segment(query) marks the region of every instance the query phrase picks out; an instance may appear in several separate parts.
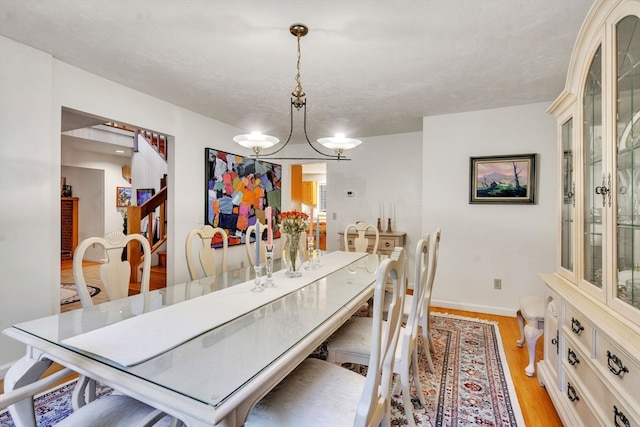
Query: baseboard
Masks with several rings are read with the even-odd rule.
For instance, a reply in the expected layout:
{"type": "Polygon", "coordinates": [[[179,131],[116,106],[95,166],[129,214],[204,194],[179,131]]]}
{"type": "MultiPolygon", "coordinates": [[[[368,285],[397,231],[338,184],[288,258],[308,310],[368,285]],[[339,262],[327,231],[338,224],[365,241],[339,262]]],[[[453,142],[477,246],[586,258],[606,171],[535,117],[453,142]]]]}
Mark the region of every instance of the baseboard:
{"type": "Polygon", "coordinates": [[[431,306],[442,308],[448,308],[487,314],[497,315],[509,317],[516,317],[516,309],[510,309],[502,307],[498,307],[479,305],[442,300],[431,299],[431,306]]]}

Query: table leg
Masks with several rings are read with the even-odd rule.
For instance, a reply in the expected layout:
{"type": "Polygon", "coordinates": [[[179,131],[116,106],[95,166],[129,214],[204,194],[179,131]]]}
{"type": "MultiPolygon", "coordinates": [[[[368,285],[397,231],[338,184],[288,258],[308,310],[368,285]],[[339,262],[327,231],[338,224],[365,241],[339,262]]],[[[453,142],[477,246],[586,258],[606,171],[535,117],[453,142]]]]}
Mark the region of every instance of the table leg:
{"type": "MultiPolygon", "coordinates": [[[[48,369],[52,362],[46,358],[44,354],[28,346],[26,355],[20,359],[10,367],[5,377],[4,384],[5,391],[12,391],[39,380],[43,373],[48,369]]],[[[23,427],[36,427],[36,422],[34,408],[33,395],[7,407],[16,426],[23,427]]]]}

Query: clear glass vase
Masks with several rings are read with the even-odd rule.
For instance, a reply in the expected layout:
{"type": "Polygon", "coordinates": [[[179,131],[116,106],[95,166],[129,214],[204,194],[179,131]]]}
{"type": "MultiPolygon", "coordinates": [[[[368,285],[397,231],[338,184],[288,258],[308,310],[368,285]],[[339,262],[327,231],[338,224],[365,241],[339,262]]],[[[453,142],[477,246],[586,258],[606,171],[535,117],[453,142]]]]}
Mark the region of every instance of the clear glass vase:
{"type": "Polygon", "coordinates": [[[283,259],[286,267],[286,271],[285,275],[288,277],[297,277],[301,276],[301,269],[304,259],[304,252],[305,248],[303,244],[301,244],[301,234],[295,234],[283,233],[285,238],[283,249],[283,259]]]}

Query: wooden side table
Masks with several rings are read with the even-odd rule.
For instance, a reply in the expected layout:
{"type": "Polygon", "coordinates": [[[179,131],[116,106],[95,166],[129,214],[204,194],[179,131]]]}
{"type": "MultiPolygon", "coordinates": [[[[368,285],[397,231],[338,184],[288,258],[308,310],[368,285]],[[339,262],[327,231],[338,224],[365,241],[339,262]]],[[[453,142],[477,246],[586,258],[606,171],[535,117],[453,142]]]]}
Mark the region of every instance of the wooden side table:
{"type": "MultiPolygon", "coordinates": [[[[395,247],[404,247],[406,238],[406,232],[379,232],[379,241],[377,251],[378,254],[391,255],[395,247]]],[[[366,233],[365,236],[370,240],[370,245],[367,249],[367,252],[372,253],[373,251],[373,245],[375,241],[375,234],[371,233],[366,233]]],[[[348,239],[349,251],[354,251],[353,240],[357,237],[357,233],[348,233],[348,239]]],[[[340,240],[340,250],[347,250],[344,246],[344,232],[339,232],[340,240]]]]}

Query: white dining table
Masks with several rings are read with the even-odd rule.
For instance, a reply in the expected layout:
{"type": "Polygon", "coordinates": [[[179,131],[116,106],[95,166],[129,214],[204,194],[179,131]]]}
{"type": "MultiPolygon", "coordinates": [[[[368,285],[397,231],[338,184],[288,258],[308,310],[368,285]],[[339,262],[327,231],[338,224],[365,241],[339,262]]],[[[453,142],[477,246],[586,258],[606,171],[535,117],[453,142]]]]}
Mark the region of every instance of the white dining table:
{"type": "Polygon", "coordinates": [[[2,332],[27,345],[27,354],[9,370],[7,377],[14,379],[23,375],[22,383],[35,381],[29,367],[45,362],[53,361],[107,385],[179,419],[189,426],[241,426],[255,403],[275,386],[347,320],[372,296],[379,256],[337,251],[323,255],[317,269],[304,271],[302,278],[287,278],[282,270],[274,274],[276,287],[254,292],[253,269],[233,271],[222,275],[179,284],[151,292],[17,324],[2,332]]]}

